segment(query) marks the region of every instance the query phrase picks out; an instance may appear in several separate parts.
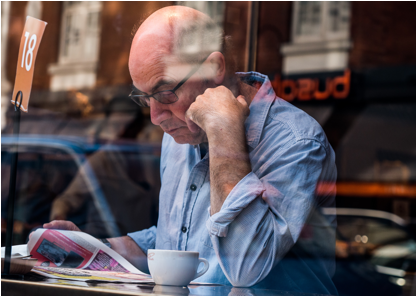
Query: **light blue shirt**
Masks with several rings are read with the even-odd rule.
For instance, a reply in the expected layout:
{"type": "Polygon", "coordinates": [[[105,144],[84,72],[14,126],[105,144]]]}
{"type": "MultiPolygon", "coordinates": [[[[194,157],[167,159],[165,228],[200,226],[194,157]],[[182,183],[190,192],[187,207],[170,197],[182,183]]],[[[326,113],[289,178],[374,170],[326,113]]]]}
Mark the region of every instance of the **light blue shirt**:
{"type": "Polygon", "coordinates": [[[237,73],[243,82],[250,84],[257,82],[260,87],[250,106],[250,114],[245,123],[246,134],[252,171],[239,182],[229,194],[219,212],[210,217],[210,181],[208,152],[201,160],[200,147],[186,144],[177,144],[170,135],[164,134],[161,158],[161,183],[158,226],[145,230],[128,234],[146,254],[149,248],[176,250],[197,251],[211,263],[208,272],[195,281],[246,287],[251,286],[297,292],[327,294],[338,294],[331,280],[334,271],[335,227],[335,216],[323,216],[321,207],[334,207],[334,183],[336,179],[335,155],[320,125],[304,112],[276,96],[267,77],[258,73],[237,73]]]}

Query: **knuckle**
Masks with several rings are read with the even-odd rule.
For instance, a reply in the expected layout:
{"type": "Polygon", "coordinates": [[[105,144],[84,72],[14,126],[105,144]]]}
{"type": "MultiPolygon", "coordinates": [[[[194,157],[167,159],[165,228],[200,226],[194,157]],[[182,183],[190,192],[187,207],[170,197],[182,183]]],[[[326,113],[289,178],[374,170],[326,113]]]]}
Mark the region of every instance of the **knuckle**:
{"type": "Polygon", "coordinates": [[[194,110],[196,105],[196,102],[192,102],[194,103],[191,103],[187,111],[187,113],[191,114],[194,110]]]}
{"type": "Polygon", "coordinates": [[[193,120],[193,108],[191,105],[188,110],[186,112],[186,118],[190,118],[188,119],[193,120]]]}
{"type": "Polygon", "coordinates": [[[232,94],[232,92],[228,88],[224,86],[220,86],[220,89],[219,90],[226,93],[232,94]]]}

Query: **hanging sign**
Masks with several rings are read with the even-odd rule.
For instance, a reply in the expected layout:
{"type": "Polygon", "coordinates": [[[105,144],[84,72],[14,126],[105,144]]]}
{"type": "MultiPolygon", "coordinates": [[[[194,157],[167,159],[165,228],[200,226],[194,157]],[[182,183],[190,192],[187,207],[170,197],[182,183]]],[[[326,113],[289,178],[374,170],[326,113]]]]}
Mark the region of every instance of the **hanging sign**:
{"type": "Polygon", "coordinates": [[[296,79],[283,79],[282,81],[280,76],[276,75],[271,83],[278,97],[288,101],[299,100],[297,101],[325,100],[330,98],[337,99],[343,99],[347,98],[350,92],[351,77],[351,73],[350,69],[346,69],[343,75],[334,77],[327,77],[324,82],[324,88],[320,90],[320,82],[318,78],[303,77],[296,79]]]}
{"type": "MultiPolygon", "coordinates": [[[[32,17],[27,16],[26,22],[21,39],[20,44],[17,67],[15,82],[12,99],[11,102],[16,105],[15,99],[18,92],[21,91],[23,95],[22,102],[20,109],[25,112],[28,112],[28,106],[32,85],[35,61],[41,40],[47,23],[32,17]]],[[[18,106],[20,103],[20,96],[18,100],[18,106]]]]}

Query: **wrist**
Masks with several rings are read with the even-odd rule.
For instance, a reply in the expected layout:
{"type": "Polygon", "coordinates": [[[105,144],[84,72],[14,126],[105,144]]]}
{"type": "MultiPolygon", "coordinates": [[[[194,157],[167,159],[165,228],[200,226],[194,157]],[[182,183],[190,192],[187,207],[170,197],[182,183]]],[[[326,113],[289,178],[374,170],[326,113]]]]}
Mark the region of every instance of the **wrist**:
{"type": "Polygon", "coordinates": [[[237,146],[242,148],[246,147],[246,138],[244,125],[227,125],[213,124],[207,126],[206,131],[207,138],[210,146],[214,145],[218,145],[221,147],[227,147],[229,144],[235,150],[237,146]]]}
{"type": "Polygon", "coordinates": [[[99,239],[102,243],[106,245],[107,247],[112,248],[112,246],[108,239],[104,238],[100,239],[99,239]]]}

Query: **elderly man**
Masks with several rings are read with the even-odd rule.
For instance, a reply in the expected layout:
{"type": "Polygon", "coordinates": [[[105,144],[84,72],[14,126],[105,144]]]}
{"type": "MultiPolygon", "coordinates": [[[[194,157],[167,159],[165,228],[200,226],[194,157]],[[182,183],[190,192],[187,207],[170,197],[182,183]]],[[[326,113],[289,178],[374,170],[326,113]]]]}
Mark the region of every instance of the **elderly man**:
{"type": "MultiPolygon", "coordinates": [[[[324,207],[334,207],[335,155],[321,127],[308,115],[276,96],[267,77],[258,73],[234,73],[233,60],[228,51],[205,51],[217,37],[212,33],[213,23],[206,15],[190,8],[175,6],[158,10],[144,21],[136,33],[131,47],[129,67],[134,87],[131,97],[139,104],[150,107],[152,122],[165,131],[162,147],[160,205],[158,225],[149,229],[131,233],[124,237],[108,239],[112,247],[139,268],[146,270],[146,253],[149,248],[197,251],[210,262],[210,270],[196,281],[248,287],[252,286],[307,293],[338,294],[331,280],[334,269],[334,217],[325,217],[320,210],[324,207]],[[188,47],[200,31],[204,31],[204,37],[198,45],[201,50],[189,55],[188,47]]],[[[50,228],[79,229],[69,222],[53,221],[43,227],[50,228]]]]}

